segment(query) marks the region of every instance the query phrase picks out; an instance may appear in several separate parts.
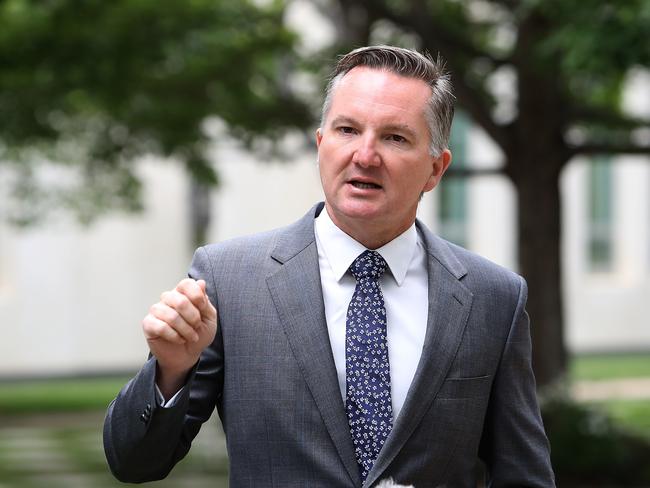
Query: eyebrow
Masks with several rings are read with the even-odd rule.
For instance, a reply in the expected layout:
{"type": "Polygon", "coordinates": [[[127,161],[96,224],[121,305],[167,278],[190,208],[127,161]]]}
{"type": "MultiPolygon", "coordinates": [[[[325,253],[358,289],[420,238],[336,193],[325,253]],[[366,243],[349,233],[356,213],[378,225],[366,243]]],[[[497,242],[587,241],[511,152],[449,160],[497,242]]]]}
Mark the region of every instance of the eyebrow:
{"type": "Polygon", "coordinates": [[[352,118],[345,116],[337,116],[331,121],[330,126],[333,127],[343,124],[352,125],[360,125],[357,121],[352,118]]]}
{"type": "MultiPolygon", "coordinates": [[[[407,135],[412,139],[416,139],[417,137],[416,131],[412,129],[409,125],[405,124],[389,124],[381,127],[382,131],[395,132],[399,132],[403,133],[407,135]]],[[[346,116],[338,116],[332,120],[329,127],[335,127],[342,124],[356,126],[360,125],[358,121],[353,118],[346,116]]]]}

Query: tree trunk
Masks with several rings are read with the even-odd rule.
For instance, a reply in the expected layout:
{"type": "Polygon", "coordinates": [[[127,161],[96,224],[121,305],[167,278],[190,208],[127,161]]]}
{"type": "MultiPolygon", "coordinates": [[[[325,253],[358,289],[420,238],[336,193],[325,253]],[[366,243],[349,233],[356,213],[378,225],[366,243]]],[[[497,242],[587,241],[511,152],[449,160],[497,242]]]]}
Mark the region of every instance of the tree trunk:
{"type": "Polygon", "coordinates": [[[191,245],[193,250],[202,245],[206,244],[207,232],[211,217],[211,201],[210,194],[212,187],[204,183],[198,181],[195,177],[191,177],[190,182],[190,192],[189,196],[190,202],[189,206],[190,214],[190,225],[191,245]]]}
{"type": "Polygon", "coordinates": [[[559,190],[559,175],[547,161],[538,161],[523,165],[533,171],[519,171],[515,183],[518,193],[518,239],[520,271],[528,283],[529,295],[527,308],[531,321],[531,330],[533,345],[533,366],[539,388],[550,386],[563,379],[567,364],[567,355],[563,337],[563,321],[561,265],[561,206],[559,190]]]}

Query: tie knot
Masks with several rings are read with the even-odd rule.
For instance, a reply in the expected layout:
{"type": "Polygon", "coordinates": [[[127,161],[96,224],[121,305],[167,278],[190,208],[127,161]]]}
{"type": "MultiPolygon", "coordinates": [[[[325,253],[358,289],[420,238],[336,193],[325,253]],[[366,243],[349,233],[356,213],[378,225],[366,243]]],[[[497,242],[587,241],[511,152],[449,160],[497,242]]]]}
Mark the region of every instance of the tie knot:
{"type": "Polygon", "coordinates": [[[355,278],[358,281],[362,279],[368,279],[379,280],[386,268],[387,264],[383,257],[377,251],[366,250],[354,260],[349,269],[351,273],[355,278]]]}

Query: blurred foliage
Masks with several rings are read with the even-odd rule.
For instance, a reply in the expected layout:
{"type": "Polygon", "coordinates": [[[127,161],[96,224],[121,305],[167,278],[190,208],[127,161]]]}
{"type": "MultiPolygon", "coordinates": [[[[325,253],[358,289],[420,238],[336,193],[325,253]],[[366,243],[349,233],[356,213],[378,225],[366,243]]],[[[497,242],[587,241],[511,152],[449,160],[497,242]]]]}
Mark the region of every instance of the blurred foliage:
{"type": "Polygon", "coordinates": [[[646,0],[634,0],[623,2],[588,0],[574,3],[554,0],[531,2],[522,8],[538,8],[541,16],[548,22],[553,22],[554,26],[550,34],[533,53],[540,62],[540,67],[561,76],[573,94],[589,102],[615,108],[619,98],[621,83],[628,69],[634,65],[650,65],[650,47],[647,42],[647,27],[650,23],[650,3],[646,0]]]}
{"type": "Polygon", "coordinates": [[[623,428],[632,433],[643,436],[650,440],[650,398],[628,399],[623,399],[616,398],[606,400],[590,402],[591,404],[605,412],[619,425],[623,428]]]}
{"type": "Polygon", "coordinates": [[[650,485],[650,441],[619,428],[602,411],[565,401],[551,401],[542,410],[545,427],[551,446],[551,456],[558,486],[632,486],[641,487],[650,485]]]}
{"type": "Polygon", "coordinates": [[[249,143],[258,135],[274,141],[286,128],[305,126],[310,120],[309,111],[287,89],[287,77],[294,61],[292,55],[295,36],[283,27],[283,1],[257,2],[250,0],[195,0],[187,2],[159,2],[148,0],[54,0],[1,0],[0,7],[0,166],[13,181],[9,186],[15,201],[30,203],[14,208],[13,219],[19,223],[30,223],[58,204],[76,211],[86,221],[109,208],[139,209],[140,182],[132,161],[140,155],[152,154],[181,160],[201,183],[216,183],[216,175],[207,158],[210,136],[207,124],[214,117],[224,122],[230,133],[249,143]],[[6,172],[8,161],[14,171],[6,172]]]}

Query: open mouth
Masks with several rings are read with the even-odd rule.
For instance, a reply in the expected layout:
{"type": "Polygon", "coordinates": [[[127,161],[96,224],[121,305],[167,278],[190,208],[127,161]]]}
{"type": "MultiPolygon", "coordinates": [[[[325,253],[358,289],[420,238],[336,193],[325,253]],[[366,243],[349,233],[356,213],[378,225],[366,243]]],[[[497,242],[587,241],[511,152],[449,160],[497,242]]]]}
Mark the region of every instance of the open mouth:
{"type": "Polygon", "coordinates": [[[361,189],[381,189],[381,186],[374,183],[356,181],[354,180],[349,182],[350,184],[356,188],[361,189]]]}

